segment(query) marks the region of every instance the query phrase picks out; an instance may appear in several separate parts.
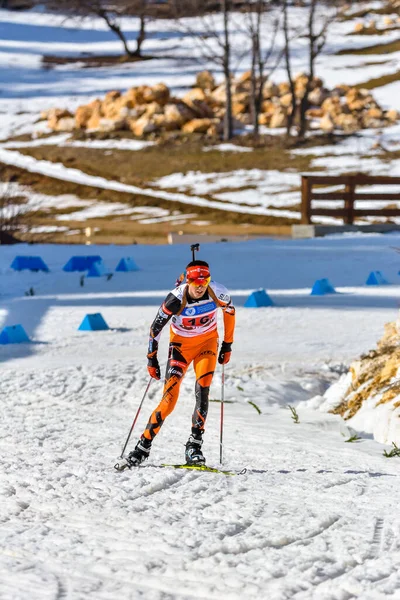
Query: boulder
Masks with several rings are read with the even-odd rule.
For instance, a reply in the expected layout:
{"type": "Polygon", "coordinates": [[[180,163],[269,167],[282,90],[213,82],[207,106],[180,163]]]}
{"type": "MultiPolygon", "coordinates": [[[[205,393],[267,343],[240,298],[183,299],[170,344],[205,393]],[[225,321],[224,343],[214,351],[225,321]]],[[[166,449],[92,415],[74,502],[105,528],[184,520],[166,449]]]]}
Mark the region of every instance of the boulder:
{"type": "Polygon", "coordinates": [[[201,89],[205,91],[211,91],[215,89],[215,80],[213,76],[210,71],[205,70],[197,74],[196,79],[196,87],[201,89]]]}
{"type": "Polygon", "coordinates": [[[166,85],[162,83],[158,83],[152,87],[144,86],[143,95],[145,102],[150,103],[156,102],[160,105],[163,106],[169,102],[170,96],[170,90],[166,85]]]}
{"type": "Polygon", "coordinates": [[[164,110],[164,114],[167,121],[179,123],[180,126],[189,121],[195,118],[195,114],[185,103],[181,102],[175,103],[170,103],[165,106],[164,110]]]}
{"type": "Polygon", "coordinates": [[[91,102],[92,108],[92,113],[87,123],[87,129],[95,130],[99,128],[100,119],[104,117],[102,110],[102,103],[97,100],[92,103],[91,102]]]}
{"type": "Polygon", "coordinates": [[[49,128],[53,130],[57,130],[57,123],[62,119],[66,118],[70,118],[74,116],[71,112],[65,109],[50,109],[48,112],[48,122],[47,124],[49,128]]]}
{"type": "Polygon", "coordinates": [[[292,106],[292,94],[290,93],[289,93],[282,95],[279,99],[280,105],[286,108],[292,106]]]}
{"type": "Polygon", "coordinates": [[[147,116],[145,117],[150,118],[152,117],[156,114],[162,114],[163,112],[163,108],[160,104],[155,101],[143,106],[145,109],[143,116],[147,116]]]}
{"type": "Polygon", "coordinates": [[[329,113],[326,113],[321,119],[319,123],[319,127],[326,133],[332,133],[334,130],[335,126],[333,121],[329,113]]]}
{"type": "Polygon", "coordinates": [[[277,128],[286,127],[287,123],[287,113],[281,108],[277,108],[273,114],[272,115],[269,123],[269,127],[272,128],[277,128]]]}
{"type": "Polygon", "coordinates": [[[263,99],[268,100],[276,96],[279,96],[279,87],[275,84],[269,80],[267,81],[266,81],[263,87],[263,99]]]}
{"type": "Polygon", "coordinates": [[[222,84],[215,88],[210,95],[211,99],[212,98],[216,105],[220,106],[224,106],[226,102],[226,88],[225,84],[222,84]]]}
{"type": "Polygon", "coordinates": [[[308,100],[311,105],[320,107],[323,103],[329,96],[329,92],[324,88],[320,87],[315,87],[308,95],[308,100]]]}
{"type": "Polygon", "coordinates": [[[352,114],[347,114],[341,113],[341,114],[334,116],[334,125],[339,128],[347,132],[353,132],[359,129],[360,125],[358,119],[352,114]]]}
{"type": "Polygon", "coordinates": [[[400,117],[400,113],[396,110],[392,109],[392,110],[385,111],[384,116],[388,121],[393,122],[397,121],[400,117]]]}
{"type": "Polygon", "coordinates": [[[157,128],[156,124],[151,119],[146,116],[143,116],[136,120],[128,120],[128,126],[135,136],[140,137],[146,134],[154,132],[157,128]]]}
{"type": "Polygon", "coordinates": [[[332,116],[337,115],[341,113],[341,102],[339,97],[337,96],[332,96],[334,97],[329,97],[325,100],[323,102],[321,106],[322,109],[324,113],[332,116]]]}
{"type": "Polygon", "coordinates": [[[91,117],[93,112],[93,108],[88,105],[82,105],[77,108],[75,115],[76,127],[79,129],[86,129],[88,123],[91,117]]]}
{"type": "Polygon", "coordinates": [[[108,119],[103,117],[99,120],[99,124],[97,130],[101,132],[111,132],[116,131],[123,130],[127,128],[127,123],[124,118],[116,119],[108,119]]]}
{"type": "Polygon", "coordinates": [[[184,124],[181,130],[186,133],[206,133],[209,128],[213,125],[217,124],[215,120],[204,118],[206,119],[194,119],[184,124]]]}
{"type": "Polygon", "coordinates": [[[60,119],[59,119],[55,125],[54,129],[55,131],[72,132],[76,127],[76,122],[74,117],[64,117],[60,119]]]}
{"type": "Polygon", "coordinates": [[[282,96],[290,92],[290,84],[287,82],[282,82],[278,84],[278,95],[281,96],[282,96]]]}

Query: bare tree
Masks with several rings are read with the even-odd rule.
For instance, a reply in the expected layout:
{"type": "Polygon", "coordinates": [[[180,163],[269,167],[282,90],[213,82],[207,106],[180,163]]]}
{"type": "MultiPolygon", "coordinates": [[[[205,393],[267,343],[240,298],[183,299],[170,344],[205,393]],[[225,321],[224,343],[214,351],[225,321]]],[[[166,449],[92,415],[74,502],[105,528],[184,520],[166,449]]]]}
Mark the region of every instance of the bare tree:
{"type": "Polygon", "coordinates": [[[291,64],[291,38],[289,18],[289,0],[283,0],[283,17],[284,47],[284,53],[286,69],[292,99],[291,108],[287,116],[286,131],[287,136],[290,137],[295,115],[296,103],[296,98],[295,87],[291,64]]]}
{"type": "Polygon", "coordinates": [[[118,38],[121,42],[123,46],[125,54],[130,57],[137,56],[141,56],[142,45],[146,36],[145,29],[146,21],[155,11],[154,3],[150,0],[41,0],[37,0],[38,3],[43,4],[50,10],[79,18],[94,17],[99,17],[105,22],[107,26],[118,38]],[[131,50],[127,37],[122,28],[121,19],[125,16],[137,17],[140,22],[139,31],[136,40],[136,46],[135,50],[131,50]]]}
{"type": "Polygon", "coordinates": [[[174,0],[176,22],[179,30],[187,33],[197,41],[199,50],[203,60],[205,59],[221,67],[223,73],[226,92],[226,104],[223,125],[223,140],[230,140],[233,136],[232,95],[231,85],[233,73],[231,39],[232,31],[238,28],[238,23],[233,23],[233,4],[236,4],[234,0],[174,0]],[[199,17],[202,26],[199,28],[199,21],[193,22],[189,19],[184,19],[181,17],[199,17]]]}
{"type": "Polygon", "coordinates": [[[288,115],[287,128],[288,137],[296,118],[298,123],[297,134],[300,139],[304,138],[307,127],[307,111],[309,107],[309,94],[314,83],[316,62],[325,45],[329,28],[337,19],[341,9],[346,3],[342,0],[332,0],[328,3],[323,0],[309,0],[307,4],[307,22],[304,27],[292,26],[289,21],[289,9],[293,4],[293,0],[283,0],[283,9],[284,13],[283,26],[285,42],[284,54],[292,101],[291,111],[288,115]],[[297,102],[296,92],[291,65],[291,45],[294,39],[300,36],[307,38],[308,70],[305,79],[305,84],[299,95],[299,102],[297,102]]]}
{"type": "Polygon", "coordinates": [[[299,109],[299,120],[298,135],[301,140],[305,136],[307,124],[306,113],[309,107],[309,101],[308,96],[312,88],[315,72],[316,60],[321,53],[326,43],[328,30],[332,23],[336,21],[344,3],[343,0],[332,0],[329,6],[321,0],[310,0],[308,9],[307,30],[306,36],[308,43],[308,75],[303,95],[300,100],[299,109]]]}
{"type": "Polygon", "coordinates": [[[271,7],[273,3],[271,0],[249,0],[246,9],[248,30],[251,42],[251,74],[250,107],[252,119],[254,136],[258,138],[259,132],[259,117],[262,106],[264,85],[280,62],[283,53],[283,49],[274,56],[275,44],[280,22],[281,14],[276,12],[272,17],[271,7]],[[267,48],[262,48],[262,39],[268,40],[267,48]],[[268,20],[269,29],[267,32],[265,26],[266,16],[271,17],[268,20]],[[273,61],[270,63],[272,57],[273,61]]]}

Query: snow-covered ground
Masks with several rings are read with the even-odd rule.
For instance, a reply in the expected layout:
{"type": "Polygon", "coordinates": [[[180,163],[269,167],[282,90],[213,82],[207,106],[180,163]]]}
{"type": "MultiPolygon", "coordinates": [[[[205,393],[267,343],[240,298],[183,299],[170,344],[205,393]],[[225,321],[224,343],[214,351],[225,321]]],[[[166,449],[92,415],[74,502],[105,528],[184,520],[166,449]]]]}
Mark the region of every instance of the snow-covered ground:
{"type": "MultiPolygon", "coordinates": [[[[383,332],[384,324],[396,319],[400,302],[398,235],[358,235],[309,240],[263,240],[237,243],[201,244],[199,257],[210,262],[214,278],[228,285],[237,306],[237,327],[231,362],[226,368],[223,468],[244,472],[234,476],[160,468],[161,463],[181,463],[194,403],[194,378],[191,371],[184,380],[178,405],[155,440],[148,466],[120,474],[112,468],[120,453],[147,384],[146,355],[148,329],[157,308],[190,257],[189,246],[28,246],[0,247],[0,327],[21,323],[33,341],[28,344],[0,346],[2,406],[0,429],[0,598],[14,600],[215,599],[332,600],[400,598],[400,524],[397,498],[400,484],[396,458],[383,458],[383,447],[358,421],[359,443],[346,443],[353,433],[352,423],[308,406],[362,353],[374,347],[383,332]],[[79,273],[64,273],[62,267],[72,255],[99,253],[112,271],[121,257],[131,256],[142,270],[132,273],[114,273],[113,278],[86,279],[82,288],[79,273]],[[16,254],[42,256],[51,273],[13,272],[9,267],[16,254]],[[264,286],[276,305],[269,308],[247,309],[243,305],[250,291],[264,286]],[[101,332],[76,331],[85,314],[101,312],[112,330],[101,332]],[[313,282],[327,276],[339,293],[324,297],[309,296],[313,282]],[[392,284],[376,288],[364,285],[370,270],[380,270],[392,284]],[[301,422],[294,424],[288,405],[295,407],[301,422]],[[32,286],[35,296],[24,295],[32,286]]],[[[220,403],[211,402],[204,447],[208,464],[219,466],[220,403]]],[[[161,384],[153,382],[128,447],[132,447],[161,395],[161,384]]],[[[210,395],[214,401],[221,398],[221,371],[218,367],[210,395]]],[[[168,334],[163,332],[159,357],[165,366],[168,334]]]]}

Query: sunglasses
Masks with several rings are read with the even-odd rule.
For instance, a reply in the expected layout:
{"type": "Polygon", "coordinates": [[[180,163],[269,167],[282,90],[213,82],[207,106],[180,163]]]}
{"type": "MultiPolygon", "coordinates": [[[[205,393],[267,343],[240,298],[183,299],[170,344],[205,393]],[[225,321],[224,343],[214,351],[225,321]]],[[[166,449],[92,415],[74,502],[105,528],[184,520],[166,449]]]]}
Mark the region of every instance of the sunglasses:
{"type": "Polygon", "coordinates": [[[209,278],[201,279],[188,279],[189,286],[190,285],[194,285],[195,287],[208,286],[210,282],[211,278],[212,277],[207,277],[209,278]]]}

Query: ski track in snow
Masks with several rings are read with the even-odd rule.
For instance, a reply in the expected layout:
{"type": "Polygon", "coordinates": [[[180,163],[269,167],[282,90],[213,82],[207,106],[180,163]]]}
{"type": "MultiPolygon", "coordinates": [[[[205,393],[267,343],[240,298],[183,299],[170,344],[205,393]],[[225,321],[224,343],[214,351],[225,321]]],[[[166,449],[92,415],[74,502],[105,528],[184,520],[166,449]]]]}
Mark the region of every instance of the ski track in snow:
{"type": "MultiPolygon", "coordinates": [[[[68,368],[47,372],[27,371],[21,378],[12,368],[3,374],[7,398],[13,399],[12,406],[4,412],[0,445],[6,481],[2,479],[0,518],[2,533],[0,597],[22,598],[112,598],[122,594],[124,598],[260,598],[267,588],[269,598],[345,598],[355,594],[366,598],[370,588],[383,594],[387,585],[400,584],[399,523],[393,520],[393,511],[397,510],[397,495],[386,493],[388,486],[398,485],[399,474],[381,458],[368,455],[362,447],[343,448],[337,432],[316,428],[306,414],[303,425],[294,426],[281,409],[271,409],[256,419],[237,405],[227,405],[226,449],[229,468],[249,467],[248,473],[232,477],[209,473],[176,471],[148,466],[126,473],[116,473],[111,466],[119,448],[115,444],[128,430],[132,407],[128,397],[133,382],[145,379],[142,367],[128,376],[111,364],[94,369],[68,368]],[[256,441],[256,445],[238,443],[238,439],[256,441]]],[[[186,392],[154,445],[150,463],[180,461],[193,398],[186,392]]],[[[206,450],[214,464],[218,459],[218,404],[211,404],[206,450]]]]}

